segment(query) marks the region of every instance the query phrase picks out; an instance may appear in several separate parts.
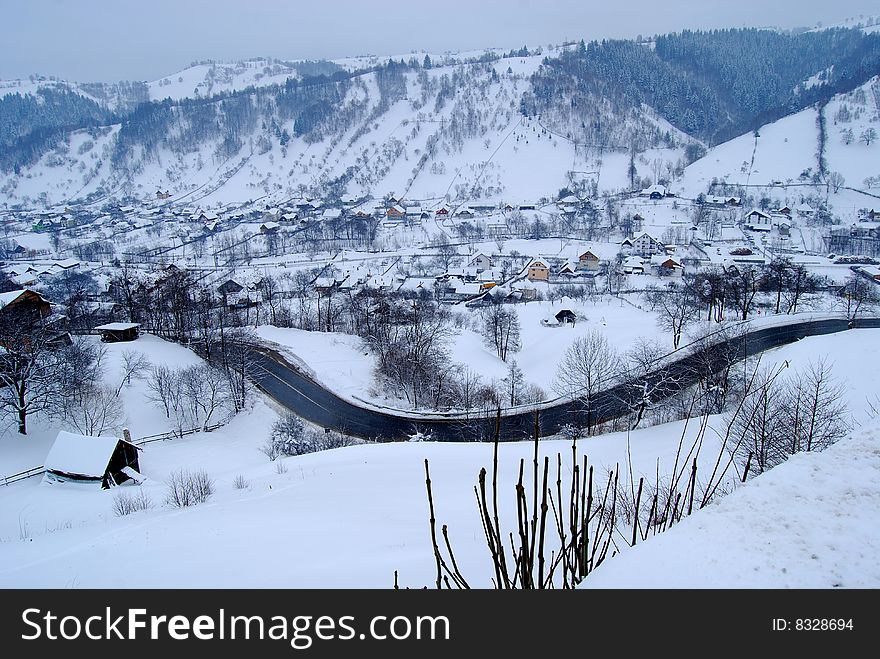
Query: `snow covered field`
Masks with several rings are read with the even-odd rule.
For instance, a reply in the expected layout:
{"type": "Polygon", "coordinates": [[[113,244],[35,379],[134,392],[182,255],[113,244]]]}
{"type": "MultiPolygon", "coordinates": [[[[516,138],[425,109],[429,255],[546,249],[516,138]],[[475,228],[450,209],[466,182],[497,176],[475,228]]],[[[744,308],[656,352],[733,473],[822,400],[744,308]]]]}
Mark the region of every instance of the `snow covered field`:
{"type": "MultiPolygon", "coordinates": [[[[281,471],[258,450],[276,414],[262,402],[214,433],[148,445],[140,458],[154,508],[118,519],[111,510],[117,492],[70,484],[43,485],[37,478],[0,488],[0,587],[390,587],[396,568],[402,585],[420,587],[433,582],[433,560],[428,531],[423,460],[430,460],[438,522],[447,523],[462,570],[476,586],[489,586],[489,564],[472,491],[480,467],[492,465],[490,444],[407,443],[357,446],[283,460],[281,471]],[[163,505],[166,477],[180,467],[206,470],[215,481],[215,494],[207,503],[181,510],[163,505]],[[246,489],[234,489],[233,480],[240,475],[247,481],[246,489]]],[[[702,585],[878,587],[880,580],[874,561],[880,541],[876,530],[880,453],[863,401],[880,387],[880,348],[869,329],[808,339],[765,355],[765,364],[789,360],[793,369],[825,355],[835,366],[835,376],[846,381],[855,418],[861,426],[827,453],[801,456],[759,478],[663,535],[608,561],[588,583],[600,586],[702,585]]],[[[628,438],[635,475],[669,471],[682,430],[682,422],[580,441],[579,447],[599,469],[625,464],[628,438]]],[[[501,505],[505,529],[514,522],[513,487],[518,460],[530,457],[530,443],[503,444],[500,451],[501,505]]],[[[21,453],[21,446],[35,439],[5,436],[0,441],[0,461],[21,453]]],[[[543,441],[541,453],[570,455],[568,441],[543,441]]],[[[705,467],[715,459],[718,439],[710,431],[701,458],[705,467]]]]}

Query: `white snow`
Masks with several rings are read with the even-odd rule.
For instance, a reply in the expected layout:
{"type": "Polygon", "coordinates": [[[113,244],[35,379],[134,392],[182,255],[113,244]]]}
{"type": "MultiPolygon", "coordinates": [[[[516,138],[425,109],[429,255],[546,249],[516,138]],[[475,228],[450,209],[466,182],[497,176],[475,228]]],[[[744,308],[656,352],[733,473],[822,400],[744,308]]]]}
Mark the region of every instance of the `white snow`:
{"type": "Polygon", "coordinates": [[[605,562],[583,584],[583,588],[877,588],[880,584],[880,528],[877,517],[880,501],[880,439],[874,431],[843,440],[823,453],[802,453],[753,480],[735,492],[663,533],[605,562]]]}
{"type": "MultiPolygon", "coordinates": [[[[433,582],[433,559],[428,532],[423,459],[430,461],[438,521],[448,524],[459,564],[474,586],[489,587],[490,566],[472,491],[480,467],[491,465],[491,445],[420,442],[358,446],[283,460],[287,470],[280,474],[258,449],[277,415],[261,402],[214,433],[147,445],[141,459],[145,493],[154,501],[153,509],[117,519],[111,511],[114,494],[132,489],[52,488],[31,479],[0,489],[0,587],[391,587],[393,571],[399,569],[401,585],[420,587],[433,582]],[[215,481],[216,494],[205,504],[181,511],[164,505],[164,478],[181,467],[206,470],[215,481]],[[232,480],[241,474],[249,485],[235,490],[232,480]]],[[[670,531],[608,561],[588,582],[594,585],[815,586],[878,587],[876,514],[880,488],[880,453],[874,436],[857,432],[826,453],[801,456],[755,480],[670,531]]],[[[846,380],[855,419],[867,425],[864,398],[880,388],[880,347],[867,329],[807,339],[764,356],[800,368],[821,355],[833,360],[837,377],[846,380]]],[[[684,424],[674,424],[582,440],[579,447],[599,469],[625,463],[629,447],[636,477],[670,469],[684,424]]],[[[507,443],[500,447],[502,523],[508,528],[515,518],[513,490],[520,458],[530,459],[531,443],[507,443]]],[[[541,455],[570,454],[568,441],[542,441],[541,455]]],[[[718,441],[710,430],[701,458],[710,469],[718,441]]],[[[16,451],[19,437],[0,439],[0,459],[16,451]]],[[[178,348],[165,354],[170,360],[187,352],[178,348]]]]}

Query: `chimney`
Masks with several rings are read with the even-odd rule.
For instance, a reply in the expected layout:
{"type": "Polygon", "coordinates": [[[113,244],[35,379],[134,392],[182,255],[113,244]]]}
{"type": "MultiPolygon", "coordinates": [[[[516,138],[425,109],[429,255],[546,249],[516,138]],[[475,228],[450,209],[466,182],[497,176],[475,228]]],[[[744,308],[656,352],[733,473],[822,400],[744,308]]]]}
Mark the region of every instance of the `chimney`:
{"type": "Polygon", "coordinates": [[[126,442],[131,443],[132,443],[132,438],[130,432],[128,428],[123,428],[123,437],[126,442]]]}

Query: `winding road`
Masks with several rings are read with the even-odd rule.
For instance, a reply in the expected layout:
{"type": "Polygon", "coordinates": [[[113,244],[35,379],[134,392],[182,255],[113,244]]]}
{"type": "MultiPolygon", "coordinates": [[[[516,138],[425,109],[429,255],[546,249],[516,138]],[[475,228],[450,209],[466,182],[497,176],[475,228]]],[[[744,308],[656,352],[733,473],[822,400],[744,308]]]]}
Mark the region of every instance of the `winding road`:
{"type": "MultiPolygon", "coordinates": [[[[495,414],[482,412],[423,415],[392,410],[386,411],[357,405],[338,396],[305,374],[276,351],[256,345],[252,350],[249,376],[258,388],[282,406],[309,421],[325,428],[376,441],[396,441],[408,438],[417,431],[442,441],[477,441],[492,438],[495,426],[495,414]]],[[[597,394],[592,401],[590,414],[594,423],[608,421],[628,413],[641,397],[647,380],[652,401],[659,401],[696,382],[710,370],[716,370],[743,358],[811,336],[836,333],[855,328],[880,328],[880,318],[862,318],[851,322],[845,318],[816,320],[795,320],[787,324],[755,329],[724,342],[691,352],[662,366],[645,377],[621,384],[597,394]]],[[[582,400],[544,403],[539,406],[538,423],[541,436],[555,434],[566,424],[587,425],[587,408],[582,400]]],[[[500,434],[502,440],[517,440],[532,436],[535,425],[535,409],[502,411],[500,434]]]]}

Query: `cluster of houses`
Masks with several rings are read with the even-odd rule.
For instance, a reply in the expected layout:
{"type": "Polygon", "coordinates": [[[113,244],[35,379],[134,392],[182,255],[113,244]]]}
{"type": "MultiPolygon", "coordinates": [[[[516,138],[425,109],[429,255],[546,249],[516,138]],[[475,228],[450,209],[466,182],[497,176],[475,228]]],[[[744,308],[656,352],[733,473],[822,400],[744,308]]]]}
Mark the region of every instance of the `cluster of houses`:
{"type": "Polygon", "coordinates": [[[80,267],[80,261],[73,259],[64,259],[47,262],[41,265],[32,263],[9,264],[3,267],[2,271],[11,282],[18,286],[29,287],[63,273],[80,267]]]}
{"type": "Polygon", "coordinates": [[[795,209],[785,206],[779,209],[769,210],[753,209],[743,216],[743,225],[747,230],[762,232],[768,232],[775,229],[782,235],[789,235],[795,217],[807,220],[812,219],[817,211],[808,204],[803,203],[795,209]]]}

